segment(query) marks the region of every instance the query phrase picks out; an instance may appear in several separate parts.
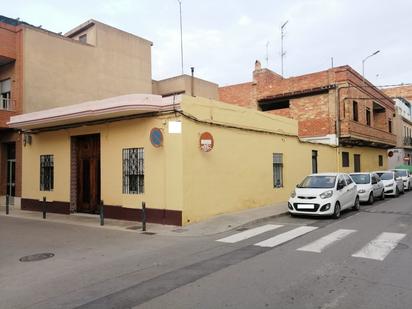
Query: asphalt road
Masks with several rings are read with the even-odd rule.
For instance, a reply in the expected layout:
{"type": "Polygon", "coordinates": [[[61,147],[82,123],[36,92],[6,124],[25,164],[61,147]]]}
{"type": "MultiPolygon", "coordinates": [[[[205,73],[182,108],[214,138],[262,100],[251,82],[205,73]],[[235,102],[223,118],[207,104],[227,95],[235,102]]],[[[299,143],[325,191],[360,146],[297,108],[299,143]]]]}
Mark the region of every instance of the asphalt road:
{"type": "Polygon", "coordinates": [[[372,206],[363,205],[360,212],[347,211],[340,220],[318,218],[294,218],[283,216],[241,229],[205,237],[143,235],[139,233],[97,229],[57,223],[0,217],[0,308],[231,308],[412,308],[412,192],[399,197],[377,202],[372,206]],[[50,252],[56,254],[52,258],[35,262],[19,262],[20,257],[39,252],[50,252]]]}

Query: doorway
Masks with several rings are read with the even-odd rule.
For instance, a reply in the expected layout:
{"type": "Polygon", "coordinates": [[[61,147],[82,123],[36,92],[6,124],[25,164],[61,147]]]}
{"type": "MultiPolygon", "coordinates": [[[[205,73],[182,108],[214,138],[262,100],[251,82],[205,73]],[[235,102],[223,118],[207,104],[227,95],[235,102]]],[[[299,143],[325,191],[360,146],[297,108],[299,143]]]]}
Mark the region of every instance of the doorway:
{"type": "Polygon", "coordinates": [[[317,161],[318,156],[318,152],[316,150],[312,150],[312,173],[314,174],[318,173],[318,159],[317,161]]]}
{"type": "Polygon", "coordinates": [[[361,165],[360,154],[354,154],[354,172],[361,172],[361,165]]]}
{"type": "Polygon", "coordinates": [[[99,212],[100,194],[100,134],[92,134],[94,135],[75,136],[76,150],[76,177],[77,175],[76,196],[77,212],[96,214],[99,212]]]}

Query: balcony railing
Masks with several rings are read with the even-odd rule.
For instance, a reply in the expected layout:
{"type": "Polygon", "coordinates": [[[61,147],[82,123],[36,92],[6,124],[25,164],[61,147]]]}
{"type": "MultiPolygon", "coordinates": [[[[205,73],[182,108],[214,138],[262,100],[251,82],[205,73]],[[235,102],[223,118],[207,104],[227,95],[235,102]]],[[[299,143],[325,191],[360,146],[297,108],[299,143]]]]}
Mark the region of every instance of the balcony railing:
{"type": "Polygon", "coordinates": [[[14,101],[9,98],[1,98],[0,96],[0,110],[13,111],[14,111],[14,101]]]}
{"type": "Polygon", "coordinates": [[[412,137],[404,137],[404,145],[407,146],[412,146],[412,137]]]}
{"type": "Polygon", "coordinates": [[[371,143],[378,143],[395,146],[396,144],[396,135],[395,135],[384,130],[368,126],[354,121],[348,120],[346,121],[342,121],[341,127],[342,129],[341,136],[349,137],[352,139],[359,139],[371,143]]]}

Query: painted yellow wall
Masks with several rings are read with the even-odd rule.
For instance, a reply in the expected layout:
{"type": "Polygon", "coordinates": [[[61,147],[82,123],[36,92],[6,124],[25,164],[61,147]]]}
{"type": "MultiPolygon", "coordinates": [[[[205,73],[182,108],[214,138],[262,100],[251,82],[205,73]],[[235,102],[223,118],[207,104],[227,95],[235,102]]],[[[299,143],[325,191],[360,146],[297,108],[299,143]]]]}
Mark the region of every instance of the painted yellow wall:
{"type": "Polygon", "coordinates": [[[79,103],[90,100],[94,100],[126,94],[137,93],[152,93],[151,64],[151,43],[145,40],[119,30],[98,23],[88,30],[91,34],[91,39],[96,46],[80,43],[74,40],[48,32],[30,27],[24,27],[24,50],[23,55],[24,61],[24,94],[23,103],[24,113],[61,106],[79,103]]]}
{"type": "Polygon", "coordinates": [[[149,208],[182,210],[182,175],[181,134],[167,134],[167,121],[176,117],[165,117],[146,118],[110,123],[102,125],[77,128],[37,134],[33,135],[32,145],[23,148],[23,171],[24,175],[22,187],[24,198],[35,199],[40,199],[45,195],[48,200],[70,202],[70,136],[100,133],[101,147],[101,197],[106,205],[121,206],[131,208],[140,208],[143,200],[149,208]],[[122,148],[144,147],[145,165],[145,194],[122,194],[122,148]],[[40,176],[40,154],[51,154],[55,156],[54,188],[52,192],[41,192],[39,182],[40,176]],[[156,148],[151,145],[149,137],[150,131],[153,127],[161,128],[164,133],[164,147],[156,148]]]}
{"type": "MultiPolygon", "coordinates": [[[[334,171],[336,164],[336,149],[325,145],[301,143],[296,136],[290,136],[229,128],[201,123],[184,118],[183,123],[184,136],[183,149],[184,162],[183,167],[184,206],[183,223],[195,222],[217,214],[266,205],[287,200],[295,185],[301,182],[306,175],[312,172],[311,158],[313,150],[318,150],[318,172],[334,171]],[[283,153],[284,188],[273,188],[273,153],[283,153]],[[199,145],[200,134],[206,131],[213,135],[215,143],[213,150],[207,153],[200,150],[199,145]]],[[[243,126],[255,130],[265,130],[275,132],[281,128],[284,132],[292,135],[297,133],[297,126],[296,121],[277,116],[255,111],[200,98],[184,97],[183,111],[204,121],[210,121],[223,122],[227,125],[243,126]]]]}
{"type": "Polygon", "coordinates": [[[384,149],[375,148],[367,147],[355,147],[351,148],[345,147],[339,147],[339,172],[350,173],[354,172],[354,154],[360,154],[361,160],[361,172],[367,172],[383,170],[387,169],[387,151],[384,149]],[[349,167],[342,167],[342,152],[349,152],[349,167]],[[383,159],[383,166],[379,166],[379,155],[382,155],[383,159]]]}

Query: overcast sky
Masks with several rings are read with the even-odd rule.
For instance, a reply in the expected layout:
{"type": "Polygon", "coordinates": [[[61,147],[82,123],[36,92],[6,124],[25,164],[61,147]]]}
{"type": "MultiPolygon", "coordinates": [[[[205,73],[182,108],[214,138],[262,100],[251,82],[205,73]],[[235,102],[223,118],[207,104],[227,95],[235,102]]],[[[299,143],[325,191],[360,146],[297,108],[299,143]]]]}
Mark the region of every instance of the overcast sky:
{"type": "MultiPolygon", "coordinates": [[[[288,20],[284,42],[286,52],[284,72],[285,77],[300,75],[330,68],[332,56],[335,66],[348,64],[358,71],[362,71],[362,59],[379,49],[379,54],[367,60],[365,66],[365,76],[377,85],[412,83],[412,0],[406,0],[253,0],[182,0],[184,53],[184,71],[189,75],[191,66],[195,67],[196,76],[224,85],[250,81],[255,59],[259,59],[266,68],[266,45],[269,41],[269,68],[280,73],[280,25],[288,20]]],[[[64,33],[85,21],[92,18],[153,41],[152,56],[153,79],[160,79],[178,75],[181,71],[180,54],[179,9],[178,0],[78,0],[64,1],[42,0],[0,0],[0,14],[21,19],[35,25],[41,25],[48,30],[64,33]]]]}

